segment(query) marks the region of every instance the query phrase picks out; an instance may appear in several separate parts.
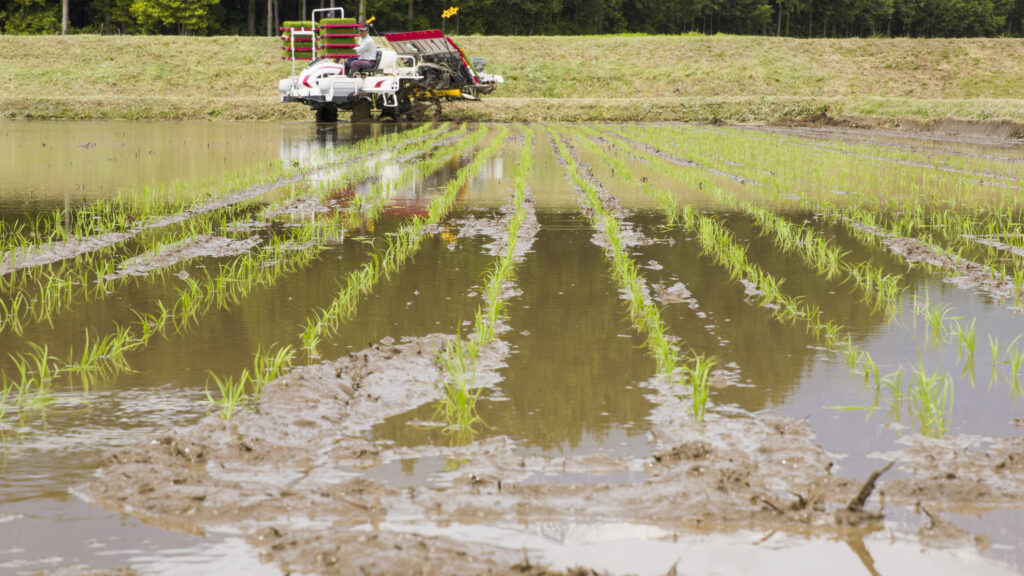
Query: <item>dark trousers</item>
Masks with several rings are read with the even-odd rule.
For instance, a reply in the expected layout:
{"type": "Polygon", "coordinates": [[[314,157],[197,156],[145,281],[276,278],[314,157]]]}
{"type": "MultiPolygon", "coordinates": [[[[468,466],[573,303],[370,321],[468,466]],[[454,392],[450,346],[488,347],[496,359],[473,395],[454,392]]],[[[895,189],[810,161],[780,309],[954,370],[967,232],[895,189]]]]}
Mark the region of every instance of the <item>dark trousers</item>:
{"type": "Polygon", "coordinates": [[[369,70],[373,68],[375,63],[375,60],[355,59],[350,59],[346,61],[346,72],[369,70]]]}

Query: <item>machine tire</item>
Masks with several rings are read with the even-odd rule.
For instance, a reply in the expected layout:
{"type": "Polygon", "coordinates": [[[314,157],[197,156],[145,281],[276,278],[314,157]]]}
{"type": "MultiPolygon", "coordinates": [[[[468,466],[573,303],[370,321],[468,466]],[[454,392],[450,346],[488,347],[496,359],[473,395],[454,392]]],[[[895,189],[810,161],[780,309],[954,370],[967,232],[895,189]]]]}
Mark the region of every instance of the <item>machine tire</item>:
{"type": "Polygon", "coordinates": [[[315,108],[315,119],[317,123],[335,123],[338,119],[338,111],[336,107],[332,106],[327,106],[323,107],[315,108]]]}
{"type": "Polygon", "coordinates": [[[354,103],[351,115],[351,123],[361,123],[368,122],[372,119],[371,112],[371,106],[369,100],[360,99],[354,103]]]}

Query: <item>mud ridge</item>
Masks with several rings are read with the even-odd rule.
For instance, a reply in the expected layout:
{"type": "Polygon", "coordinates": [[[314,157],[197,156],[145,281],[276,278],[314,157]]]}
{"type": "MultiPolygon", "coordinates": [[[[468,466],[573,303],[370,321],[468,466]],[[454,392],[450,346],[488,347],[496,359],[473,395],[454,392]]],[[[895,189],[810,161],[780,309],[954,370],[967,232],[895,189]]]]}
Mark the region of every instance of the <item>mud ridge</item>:
{"type": "Polygon", "coordinates": [[[1014,300],[1017,290],[1013,282],[1002,277],[980,264],[969,260],[958,258],[954,259],[935,248],[915,238],[895,237],[885,231],[845,217],[840,217],[858,229],[878,237],[891,251],[909,263],[922,263],[942,269],[948,275],[942,280],[962,289],[976,289],[989,294],[1001,300],[1014,300]]]}
{"type": "Polygon", "coordinates": [[[241,255],[261,243],[261,239],[256,235],[243,240],[239,240],[217,236],[201,235],[169,247],[165,247],[158,252],[149,252],[130,259],[121,264],[117,272],[106,275],[104,279],[111,280],[117,279],[127,276],[143,276],[156,269],[168,267],[187,260],[200,257],[225,257],[241,255]]]}

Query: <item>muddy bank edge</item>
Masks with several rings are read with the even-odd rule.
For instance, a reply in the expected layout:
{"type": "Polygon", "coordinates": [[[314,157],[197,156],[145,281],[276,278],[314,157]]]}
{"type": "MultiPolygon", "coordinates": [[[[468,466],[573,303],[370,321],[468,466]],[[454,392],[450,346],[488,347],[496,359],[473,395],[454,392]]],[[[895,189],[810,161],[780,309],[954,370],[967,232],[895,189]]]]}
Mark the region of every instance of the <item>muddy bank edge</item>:
{"type": "MultiPolygon", "coordinates": [[[[664,121],[714,123],[792,124],[899,129],[1010,138],[1024,138],[1024,101],[988,99],[980,100],[906,100],[882,98],[842,98],[762,97],[714,98],[690,97],[664,98],[516,98],[488,97],[479,102],[451,103],[444,105],[444,117],[458,121],[521,122],[652,122],[664,121]]],[[[16,96],[0,98],[0,120],[88,120],[311,121],[314,115],[306,106],[280,103],[276,98],[256,97],[217,98],[184,98],[164,96],[115,97],[97,96],[79,97],[16,96]]]]}

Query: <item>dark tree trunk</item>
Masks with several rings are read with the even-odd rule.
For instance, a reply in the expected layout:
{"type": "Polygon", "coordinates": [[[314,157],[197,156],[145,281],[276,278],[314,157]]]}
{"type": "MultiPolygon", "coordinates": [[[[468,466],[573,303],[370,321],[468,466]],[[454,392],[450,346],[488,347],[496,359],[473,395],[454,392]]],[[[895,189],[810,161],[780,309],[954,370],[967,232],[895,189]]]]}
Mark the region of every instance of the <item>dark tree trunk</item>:
{"type": "Polygon", "coordinates": [[[68,31],[69,27],[69,0],[62,0],[62,34],[66,35],[68,31]]]}
{"type": "Polygon", "coordinates": [[[256,36],[256,0],[248,0],[247,13],[248,34],[251,36],[256,36]]]}
{"type": "Polygon", "coordinates": [[[779,0],[779,6],[777,22],[777,29],[776,36],[781,36],[782,26],[782,12],[783,4],[782,0],[779,0]]]}
{"type": "Polygon", "coordinates": [[[408,26],[411,31],[414,25],[414,0],[409,0],[408,5],[408,26]]]}
{"type": "Polygon", "coordinates": [[[267,19],[266,34],[268,37],[272,36],[273,20],[273,0],[267,0],[267,19]]]}

